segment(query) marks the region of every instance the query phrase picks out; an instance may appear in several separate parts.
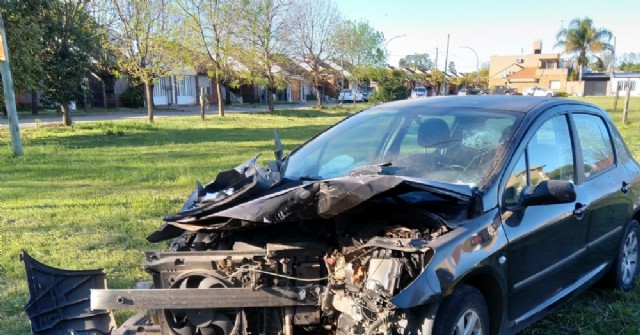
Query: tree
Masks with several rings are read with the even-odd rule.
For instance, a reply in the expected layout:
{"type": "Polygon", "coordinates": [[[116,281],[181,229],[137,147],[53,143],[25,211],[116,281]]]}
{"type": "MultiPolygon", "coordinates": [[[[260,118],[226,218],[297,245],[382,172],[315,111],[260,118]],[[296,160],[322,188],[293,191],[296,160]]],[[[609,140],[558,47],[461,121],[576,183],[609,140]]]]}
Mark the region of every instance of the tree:
{"type": "MultiPolygon", "coordinates": [[[[44,72],[42,58],[45,42],[44,34],[45,14],[49,6],[48,1],[40,0],[25,1],[17,0],[0,0],[0,14],[3,15],[8,48],[11,52],[11,69],[15,92],[23,92],[29,90],[33,92],[38,91],[44,72]]],[[[4,93],[0,84],[0,106],[4,106],[4,93]]],[[[34,103],[32,102],[32,113],[37,114],[38,110],[36,98],[34,103]]]]}
{"type": "Polygon", "coordinates": [[[274,111],[273,94],[278,89],[286,87],[285,68],[290,60],[286,56],[289,52],[289,44],[286,39],[288,33],[287,26],[287,14],[290,10],[291,4],[290,0],[251,0],[244,13],[242,38],[245,48],[239,57],[249,69],[249,78],[251,82],[265,86],[267,93],[267,102],[270,113],[274,111]]]}
{"type": "Polygon", "coordinates": [[[170,32],[169,27],[174,26],[175,22],[171,22],[167,4],[167,0],[108,0],[108,4],[112,10],[114,15],[113,23],[110,29],[110,48],[117,58],[117,66],[120,71],[127,75],[134,81],[143,82],[145,89],[145,101],[147,105],[148,121],[153,124],[153,102],[152,87],[160,78],[169,74],[175,67],[170,32]]]}
{"type": "Polygon", "coordinates": [[[376,95],[376,99],[383,101],[388,101],[406,99],[408,95],[408,88],[405,86],[406,78],[404,71],[400,70],[389,70],[380,68],[374,72],[373,77],[378,83],[379,87],[379,91],[376,95]]]}
{"type": "Polygon", "coordinates": [[[636,53],[632,52],[631,53],[627,53],[623,54],[620,58],[621,59],[619,67],[619,70],[624,71],[640,71],[640,53],[636,53]]]}
{"type": "Polygon", "coordinates": [[[243,3],[231,0],[177,0],[176,3],[181,10],[183,16],[185,33],[181,43],[189,52],[190,64],[197,68],[204,65],[215,82],[218,104],[218,115],[224,118],[224,104],[222,94],[222,88],[223,82],[231,77],[230,73],[235,61],[233,56],[238,55],[236,30],[240,28],[239,22],[243,11],[247,10],[250,6],[240,7],[243,3]]]}
{"type": "Polygon", "coordinates": [[[429,54],[426,53],[422,54],[417,54],[412,55],[408,55],[400,59],[399,64],[400,67],[413,69],[416,70],[427,71],[432,69],[434,65],[433,61],[430,58],[429,54]]]}
{"type": "Polygon", "coordinates": [[[598,28],[593,25],[593,21],[589,18],[575,18],[570,22],[568,27],[561,28],[556,35],[557,42],[555,46],[562,48],[565,53],[575,55],[577,64],[580,69],[580,74],[583,67],[589,65],[589,57],[594,57],[600,60],[599,55],[604,51],[613,49],[609,43],[612,37],[612,33],[608,30],[603,28],[598,28]]]}
{"type": "Polygon", "coordinates": [[[288,20],[289,38],[292,48],[292,57],[300,64],[304,64],[308,72],[308,78],[316,88],[317,106],[320,107],[322,102],[321,89],[324,82],[324,77],[333,71],[328,65],[328,61],[335,58],[336,52],[333,46],[330,42],[331,37],[340,22],[340,18],[334,4],[329,0],[324,1],[304,0],[293,0],[292,7],[288,20]]]}
{"type": "Polygon", "coordinates": [[[44,97],[60,107],[64,125],[71,125],[71,118],[68,107],[71,102],[82,100],[88,88],[87,80],[92,68],[94,58],[100,53],[101,31],[95,21],[87,12],[86,3],[82,1],[51,1],[45,19],[44,32],[46,37],[45,46],[42,56],[42,61],[45,71],[42,79],[44,97]]]}
{"type": "Polygon", "coordinates": [[[348,70],[356,86],[360,86],[363,80],[371,67],[383,67],[385,62],[386,58],[383,48],[384,37],[383,33],[377,31],[366,21],[357,21],[343,21],[337,28],[331,39],[331,43],[334,50],[336,50],[336,62],[339,62],[341,67],[348,70]]]}
{"type": "Polygon", "coordinates": [[[457,71],[455,65],[456,64],[452,61],[450,61],[447,68],[447,72],[450,74],[457,75],[457,71]]]}

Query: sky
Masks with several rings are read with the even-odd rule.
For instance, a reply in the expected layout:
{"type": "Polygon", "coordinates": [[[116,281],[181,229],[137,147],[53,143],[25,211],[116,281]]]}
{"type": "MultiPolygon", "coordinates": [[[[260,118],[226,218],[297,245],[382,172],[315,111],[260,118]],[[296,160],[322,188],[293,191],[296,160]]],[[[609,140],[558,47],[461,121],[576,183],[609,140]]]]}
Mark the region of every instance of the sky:
{"type": "Polygon", "coordinates": [[[454,62],[458,72],[476,71],[476,64],[488,63],[492,55],[516,55],[532,53],[534,40],[542,40],[542,53],[560,53],[561,49],[553,47],[556,43],[555,35],[563,26],[567,27],[570,21],[575,18],[590,17],[596,27],[609,29],[615,37],[616,51],[617,56],[631,52],[640,52],[640,0],[532,0],[528,1],[512,0],[446,0],[442,1],[424,0],[333,0],[344,20],[366,20],[374,29],[383,33],[389,54],[388,63],[396,67],[400,59],[408,54],[427,53],[433,61],[438,53],[438,67],[442,69],[446,55],[447,39],[449,34],[449,45],[448,60],[454,62]],[[477,63],[474,50],[479,58],[477,63]]]}

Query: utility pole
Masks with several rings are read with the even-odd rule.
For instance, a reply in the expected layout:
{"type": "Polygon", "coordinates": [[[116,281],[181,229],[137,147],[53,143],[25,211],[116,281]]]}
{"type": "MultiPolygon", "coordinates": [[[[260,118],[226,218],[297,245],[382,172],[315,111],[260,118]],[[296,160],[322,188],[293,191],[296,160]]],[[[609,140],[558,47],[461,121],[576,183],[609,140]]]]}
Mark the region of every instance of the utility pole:
{"type": "Polygon", "coordinates": [[[449,46],[450,34],[448,34],[447,37],[447,41],[445,57],[443,77],[443,84],[442,95],[446,95],[448,93],[447,80],[447,76],[448,56],[449,46]]]}
{"type": "Polygon", "coordinates": [[[435,68],[437,71],[438,67],[438,47],[436,47],[435,64],[435,68]]]}
{"type": "MultiPolygon", "coordinates": [[[[614,74],[614,70],[616,59],[616,38],[615,36],[613,37],[614,41],[613,43],[612,60],[609,69],[609,76],[610,88],[609,95],[612,95],[614,87],[612,86],[614,85],[613,80],[614,74]]],[[[617,99],[616,97],[616,102],[614,105],[614,111],[617,104],[617,99]]]]}
{"type": "Polygon", "coordinates": [[[8,117],[13,153],[15,156],[19,156],[23,155],[22,147],[19,130],[19,125],[16,108],[15,95],[13,88],[13,84],[10,67],[8,45],[6,45],[6,37],[2,17],[0,13],[0,73],[4,90],[6,108],[8,117]]]}

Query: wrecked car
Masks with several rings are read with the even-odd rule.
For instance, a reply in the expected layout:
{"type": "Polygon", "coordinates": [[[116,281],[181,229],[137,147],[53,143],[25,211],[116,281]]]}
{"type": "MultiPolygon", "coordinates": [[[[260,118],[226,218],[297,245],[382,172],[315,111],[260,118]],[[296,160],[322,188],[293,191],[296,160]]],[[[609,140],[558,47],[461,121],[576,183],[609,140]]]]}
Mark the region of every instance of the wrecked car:
{"type": "Polygon", "coordinates": [[[276,159],[264,169],[255,158],[217,176],[213,182],[197,186],[181,209],[165,218],[160,228],[148,236],[150,242],[171,241],[167,251],[149,251],[143,263],[152,280],[134,289],[107,289],[103,271],[64,271],[47,267],[24,254],[32,296],[26,308],[35,334],[57,334],[70,329],[79,334],[289,334],[511,334],[521,330],[596,281],[605,280],[624,292],[632,289],[638,273],[639,168],[606,112],[590,104],[547,97],[475,96],[408,100],[379,105],[352,115],[284,157],[276,134],[276,159]],[[143,311],[116,329],[110,311],[131,308],[143,311]]]}

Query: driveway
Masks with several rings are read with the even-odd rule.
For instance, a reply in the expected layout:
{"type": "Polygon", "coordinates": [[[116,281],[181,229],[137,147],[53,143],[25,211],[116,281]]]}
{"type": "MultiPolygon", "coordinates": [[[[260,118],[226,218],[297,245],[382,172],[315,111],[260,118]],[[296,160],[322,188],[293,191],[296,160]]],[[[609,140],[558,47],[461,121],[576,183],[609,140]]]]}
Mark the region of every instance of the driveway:
{"type": "MultiPolygon", "coordinates": [[[[147,109],[127,109],[110,112],[95,112],[87,113],[81,110],[73,111],[71,115],[73,123],[104,121],[135,119],[147,119],[147,109]]],[[[62,117],[51,112],[44,112],[40,115],[22,114],[18,116],[20,128],[25,128],[34,127],[38,124],[52,124],[61,122],[62,117]]],[[[154,110],[154,118],[174,117],[185,116],[196,116],[200,115],[200,111],[199,106],[177,106],[168,108],[164,107],[159,107],[154,110]]],[[[232,105],[230,106],[225,106],[225,113],[242,113],[265,112],[268,110],[267,105],[232,105]]],[[[275,110],[293,109],[296,110],[312,109],[315,105],[315,101],[309,101],[293,104],[275,104],[275,110]]],[[[217,115],[217,105],[210,105],[205,112],[208,117],[217,115]]],[[[8,128],[8,119],[4,117],[0,116],[0,128],[8,128]]],[[[329,106],[335,104],[335,102],[329,102],[329,106]]]]}

